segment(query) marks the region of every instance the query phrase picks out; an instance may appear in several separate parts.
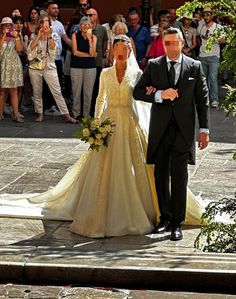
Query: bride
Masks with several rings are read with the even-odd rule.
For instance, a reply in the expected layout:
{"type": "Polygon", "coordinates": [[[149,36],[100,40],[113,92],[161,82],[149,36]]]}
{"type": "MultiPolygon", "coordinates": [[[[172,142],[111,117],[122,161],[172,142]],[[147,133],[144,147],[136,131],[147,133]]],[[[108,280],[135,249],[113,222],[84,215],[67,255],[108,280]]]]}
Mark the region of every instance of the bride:
{"type": "MultiPolygon", "coordinates": [[[[132,97],[133,89],[141,75],[141,71],[135,65],[129,39],[123,35],[115,36],[113,48],[114,52],[115,64],[111,67],[103,70],[100,81],[100,88],[96,106],[95,117],[103,119],[108,117],[116,123],[115,131],[109,141],[108,147],[101,148],[99,152],[89,151],[83,155],[81,159],[74,164],[58,184],[53,188],[41,194],[36,195],[28,194],[22,194],[18,196],[10,195],[11,199],[27,199],[33,207],[41,206],[43,215],[54,214],[54,219],[62,217],[73,220],[70,230],[75,233],[88,237],[98,237],[132,235],[139,235],[151,233],[158,221],[159,214],[152,166],[145,164],[145,160],[147,145],[145,128],[140,125],[143,121],[145,106],[134,101],[132,97]],[[142,117],[138,118],[139,113],[142,117]]],[[[202,210],[201,204],[189,190],[187,201],[187,209],[185,223],[190,224],[199,224],[202,210]]],[[[1,196],[0,205],[5,196],[1,196]]]]}

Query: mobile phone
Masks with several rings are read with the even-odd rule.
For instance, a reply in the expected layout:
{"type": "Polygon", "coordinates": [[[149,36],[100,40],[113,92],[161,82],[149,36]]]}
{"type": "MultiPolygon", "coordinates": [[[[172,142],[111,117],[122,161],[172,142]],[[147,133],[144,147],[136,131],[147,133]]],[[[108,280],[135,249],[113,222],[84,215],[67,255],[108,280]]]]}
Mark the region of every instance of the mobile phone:
{"type": "Polygon", "coordinates": [[[11,32],[13,32],[13,29],[10,29],[10,30],[6,32],[6,36],[8,37],[12,37],[11,32]]]}

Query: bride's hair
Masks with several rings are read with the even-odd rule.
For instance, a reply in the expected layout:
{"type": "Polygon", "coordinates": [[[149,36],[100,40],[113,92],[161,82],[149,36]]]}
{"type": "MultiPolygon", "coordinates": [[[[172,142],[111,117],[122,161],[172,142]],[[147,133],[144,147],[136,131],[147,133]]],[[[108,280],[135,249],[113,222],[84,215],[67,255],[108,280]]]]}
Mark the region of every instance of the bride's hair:
{"type": "Polygon", "coordinates": [[[115,44],[121,41],[122,42],[126,43],[129,49],[133,49],[132,48],[131,42],[129,37],[125,35],[116,35],[114,39],[113,46],[113,48],[115,44]]]}

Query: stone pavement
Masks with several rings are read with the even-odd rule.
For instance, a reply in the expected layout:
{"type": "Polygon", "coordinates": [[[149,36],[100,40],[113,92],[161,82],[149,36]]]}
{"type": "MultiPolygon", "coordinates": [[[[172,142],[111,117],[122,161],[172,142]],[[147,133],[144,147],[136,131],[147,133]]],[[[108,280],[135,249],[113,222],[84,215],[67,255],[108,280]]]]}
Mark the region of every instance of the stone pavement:
{"type": "MultiPolygon", "coordinates": [[[[194,240],[199,231],[199,227],[184,227],[184,239],[178,242],[172,242],[168,239],[168,235],[159,236],[154,234],[143,236],[131,236],[101,239],[90,239],[73,234],[68,231],[69,222],[10,218],[0,218],[0,281],[6,281],[32,283],[71,284],[91,286],[107,286],[127,288],[148,288],[173,291],[178,290],[235,293],[236,269],[236,256],[232,254],[219,254],[195,252],[193,246],[194,240]]],[[[0,123],[0,193],[41,192],[56,184],[65,173],[69,166],[75,162],[87,147],[79,141],[71,137],[77,126],[64,123],[62,117],[48,117],[43,124],[35,124],[30,118],[23,124],[15,124],[8,118],[0,123]]],[[[232,159],[232,155],[235,150],[236,135],[233,118],[226,118],[222,109],[211,110],[211,143],[206,150],[197,152],[197,166],[190,166],[190,181],[189,185],[194,194],[200,194],[204,200],[212,200],[234,196],[236,178],[235,163],[232,159]]]]}
{"type": "Polygon", "coordinates": [[[31,286],[25,285],[7,284],[5,285],[0,285],[0,299],[9,299],[7,298],[18,299],[22,298],[27,299],[64,299],[155,299],[159,298],[164,299],[181,299],[186,298],[191,299],[232,299],[236,297],[236,296],[232,295],[220,294],[209,294],[189,292],[168,292],[149,290],[138,290],[116,289],[111,289],[86,287],[65,286],[67,287],[51,286],[31,286]]]}

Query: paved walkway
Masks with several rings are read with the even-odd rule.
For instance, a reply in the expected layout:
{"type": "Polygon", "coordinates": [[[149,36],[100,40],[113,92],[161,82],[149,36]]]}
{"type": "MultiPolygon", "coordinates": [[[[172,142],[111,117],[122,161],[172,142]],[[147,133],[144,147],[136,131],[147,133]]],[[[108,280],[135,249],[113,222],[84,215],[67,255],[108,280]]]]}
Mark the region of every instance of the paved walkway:
{"type": "MultiPolygon", "coordinates": [[[[69,222],[8,218],[0,218],[0,281],[19,281],[29,283],[57,283],[62,284],[71,283],[78,284],[111,286],[129,288],[133,287],[175,290],[193,290],[235,293],[236,267],[236,256],[232,254],[218,254],[195,252],[193,248],[194,240],[200,228],[190,227],[184,227],[184,239],[178,242],[170,242],[168,235],[159,236],[155,234],[140,236],[99,239],[89,239],[73,234],[68,231],[69,222]]],[[[41,192],[56,184],[65,173],[69,166],[75,162],[87,147],[71,137],[77,126],[64,123],[62,117],[49,117],[43,124],[35,124],[30,119],[23,124],[15,124],[8,118],[0,123],[0,193],[41,192]]],[[[212,110],[211,117],[211,143],[206,150],[197,152],[197,165],[190,168],[190,188],[196,195],[200,194],[204,200],[215,200],[225,196],[234,197],[236,178],[235,163],[232,159],[232,155],[235,150],[236,132],[233,122],[234,118],[225,118],[224,111],[220,110],[212,110]]]]}

